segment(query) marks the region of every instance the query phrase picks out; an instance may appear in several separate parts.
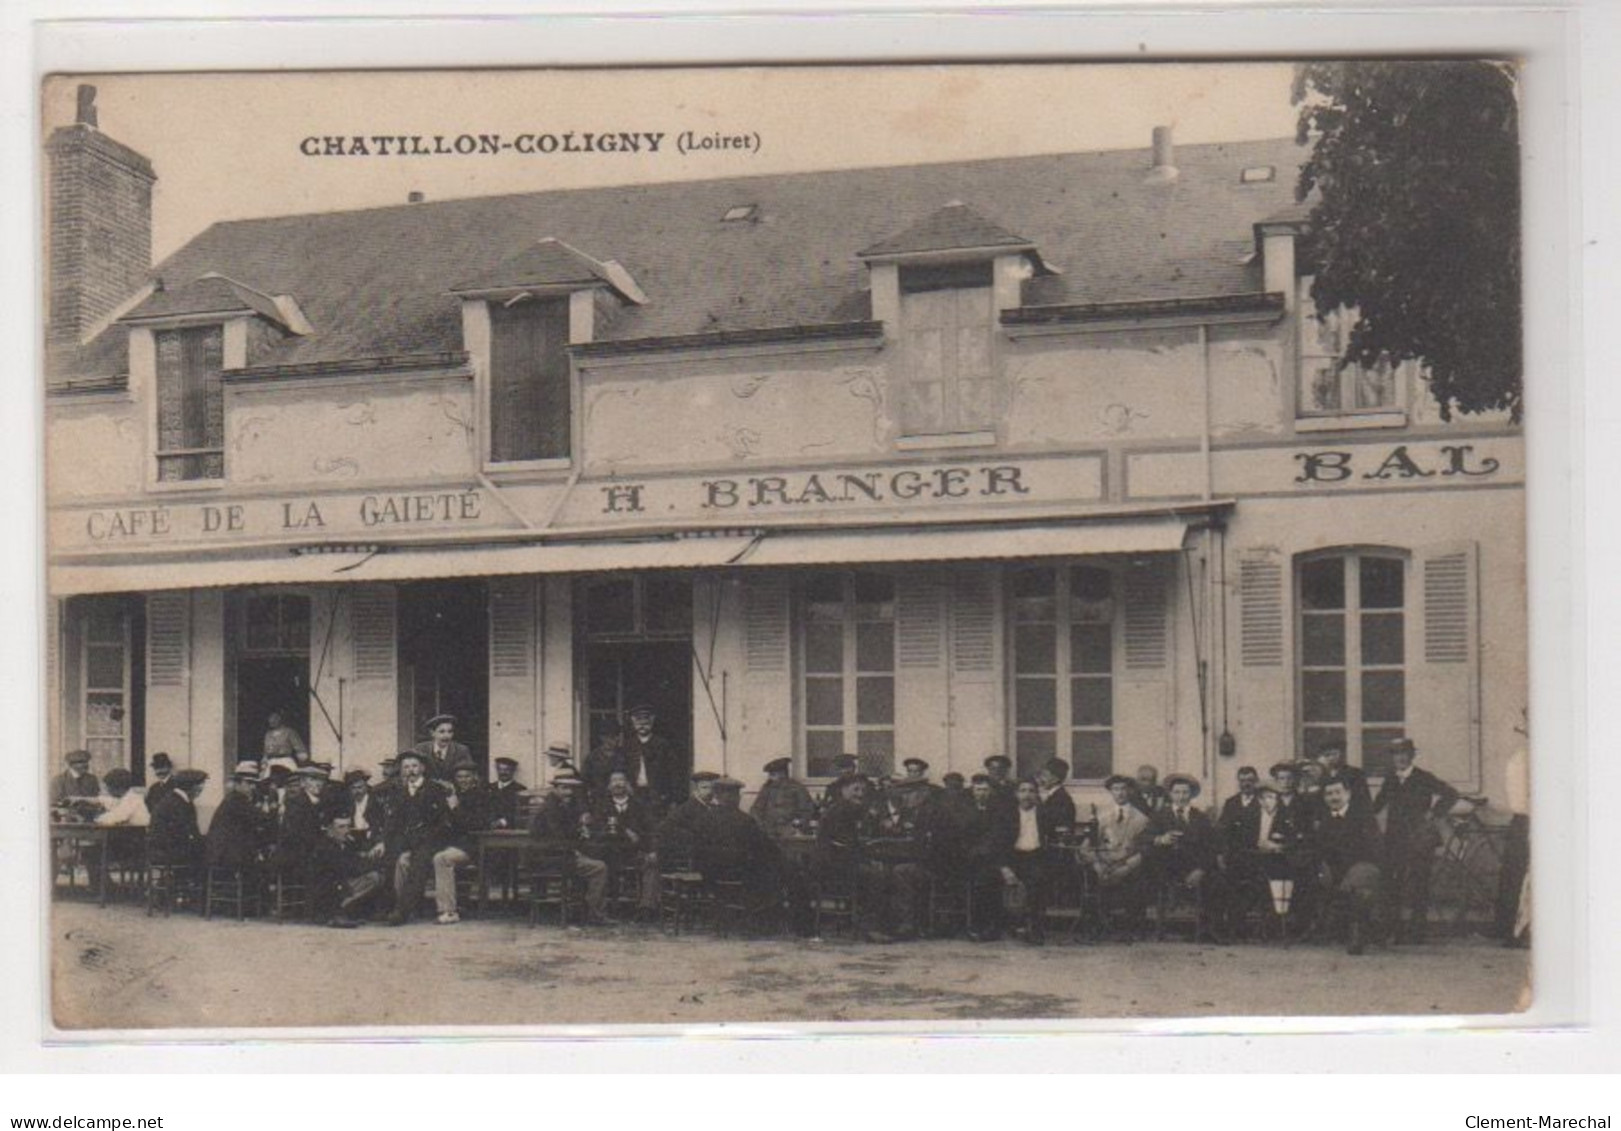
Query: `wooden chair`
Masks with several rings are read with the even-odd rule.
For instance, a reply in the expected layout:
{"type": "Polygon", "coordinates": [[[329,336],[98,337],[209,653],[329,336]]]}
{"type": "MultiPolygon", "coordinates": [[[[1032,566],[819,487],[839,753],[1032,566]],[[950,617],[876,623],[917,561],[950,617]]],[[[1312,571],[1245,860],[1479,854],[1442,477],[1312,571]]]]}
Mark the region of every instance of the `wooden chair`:
{"type": "Polygon", "coordinates": [[[153,862],[149,860],[146,865],[147,880],[145,905],[148,917],[159,913],[167,919],[176,908],[190,907],[195,910],[199,902],[200,877],[198,868],[190,864],[182,863],[153,862]]]}
{"type": "Polygon", "coordinates": [[[203,915],[205,919],[211,919],[217,905],[233,913],[239,921],[247,919],[250,907],[255,918],[262,912],[263,883],[256,869],[249,868],[210,866],[206,869],[203,915]]]}
{"type": "Polygon", "coordinates": [[[659,903],[661,928],[679,936],[688,927],[703,920],[710,900],[703,875],[694,866],[690,851],[677,846],[664,845],[660,848],[659,871],[660,894],[659,903]]]}
{"type": "Polygon", "coordinates": [[[543,911],[554,909],[557,913],[560,927],[569,927],[571,913],[577,911],[583,920],[584,914],[583,887],[573,873],[573,855],[558,853],[536,853],[526,859],[524,870],[528,888],[527,901],[530,928],[538,926],[543,911]]]}
{"type": "Polygon", "coordinates": [[[844,926],[852,937],[858,933],[860,906],[859,877],[854,871],[820,872],[813,878],[811,892],[812,927],[815,937],[825,937],[824,925],[844,926]]]}
{"type": "Polygon", "coordinates": [[[287,922],[308,915],[311,906],[307,878],[297,868],[279,867],[271,870],[268,879],[272,918],[278,923],[287,922]]]}

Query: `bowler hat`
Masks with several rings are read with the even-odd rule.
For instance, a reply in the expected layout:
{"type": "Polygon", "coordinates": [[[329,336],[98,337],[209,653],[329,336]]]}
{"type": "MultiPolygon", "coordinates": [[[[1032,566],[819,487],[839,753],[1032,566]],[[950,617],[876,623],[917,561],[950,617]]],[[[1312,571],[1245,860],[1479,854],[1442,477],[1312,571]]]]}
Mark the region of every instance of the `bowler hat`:
{"type": "Polygon", "coordinates": [[[164,752],[157,752],[152,757],[149,764],[155,769],[167,769],[172,767],[172,760],[168,754],[164,752]]]}

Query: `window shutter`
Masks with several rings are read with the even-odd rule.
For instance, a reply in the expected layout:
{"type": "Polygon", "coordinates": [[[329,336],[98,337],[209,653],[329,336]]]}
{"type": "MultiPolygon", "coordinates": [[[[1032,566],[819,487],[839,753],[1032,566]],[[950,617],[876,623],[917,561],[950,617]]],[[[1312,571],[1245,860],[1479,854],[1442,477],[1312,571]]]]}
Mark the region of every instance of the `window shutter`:
{"type": "Polygon", "coordinates": [[[1240,640],[1241,663],[1246,667],[1281,666],[1283,662],[1284,618],[1284,569],[1274,551],[1246,551],[1241,556],[1239,566],[1239,592],[1241,609],[1240,640]]]}
{"type": "Polygon", "coordinates": [[[61,621],[60,614],[61,600],[47,597],[46,602],[46,616],[44,630],[46,653],[46,668],[48,687],[54,691],[60,684],[60,641],[61,621]]]}
{"type": "Polygon", "coordinates": [[[1450,783],[1474,790],[1481,785],[1480,761],[1478,544],[1471,542],[1432,545],[1414,550],[1414,576],[1408,590],[1415,596],[1414,638],[1408,648],[1410,671],[1407,701],[1408,733],[1419,749],[1421,764],[1450,783]]]}
{"type": "Polygon", "coordinates": [[[745,576],[743,598],[745,649],[745,663],[748,670],[754,672],[784,672],[788,670],[789,634],[789,588],[786,576],[778,574],[758,574],[745,576]]]}
{"type": "Polygon", "coordinates": [[[394,679],[396,662],[395,633],[395,598],[393,589],[378,587],[357,589],[351,596],[350,613],[354,652],[355,679],[363,681],[394,679]]]}
{"type": "Polygon", "coordinates": [[[1167,660],[1168,640],[1167,620],[1169,571],[1161,561],[1155,560],[1133,564],[1126,569],[1122,587],[1124,602],[1124,660],[1126,668],[1132,670],[1156,670],[1164,668],[1167,660]]]}
{"type": "Polygon", "coordinates": [[[534,622],[534,582],[527,578],[502,578],[492,580],[489,585],[491,675],[495,678],[526,678],[530,675],[533,647],[531,630],[534,622]]]}
{"type": "Polygon", "coordinates": [[[187,653],[189,618],[188,596],[184,593],[151,594],[147,599],[147,686],[176,686],[184,683],[188,658],[187,653]]]}
{"type": "Polygon", "coordinates": [[[952,597],[952,669],[954,673],[988,673],[994,670],[995,650],[995,624],[994,575],[988,571],[964,571],[956,574],[952,597]]]}
{"type": "Polygon", "coordinates": [[[899,580],[896,597],[897,639],[897,663],[901,669],[933,669],[941,665],[944,649],[944,593],[937,577],[924,574],[909,574],[899,580]]]}

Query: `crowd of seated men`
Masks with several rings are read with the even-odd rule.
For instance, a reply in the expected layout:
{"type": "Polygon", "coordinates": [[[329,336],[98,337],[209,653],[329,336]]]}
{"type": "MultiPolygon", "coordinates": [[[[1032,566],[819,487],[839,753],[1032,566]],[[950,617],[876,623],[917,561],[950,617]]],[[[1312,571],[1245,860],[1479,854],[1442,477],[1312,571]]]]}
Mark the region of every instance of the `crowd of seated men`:
{"type": "Polygon", "coordinates": [[[658,917],[661,873],[687,871],[710,883],[728,881],[752,921],[810,933],[815,902],[832,891],[848,898],[859,935],[874,943],[915,938],[929,929],[929,907],[946,892],[962,896],[969,938],[990,941],[1011,930],[1031,944],[1043,943],[1050,905],[1082,906],[1136,934],[1151,907],[1177,898],[1196,908],[1199,930],[1223,942],[1245,916],[1270,914],[1295,935],[1332,932],[1361,954],[1377,927],[1392,941],[1420,941],[1428,915],[1430,865],[1440,836],[1436,823],[1459,798],[1448,785],[1414,765],[1415,745],[1403,738],[1390,746],[1391,769],[1374,795],[1364,774],[1331,749],[1314,761],[1277,763],[1265,784],[1252,766],[1238,770],[1238,790],[1215,815],[1196,805],[1202,784],[1187,773],[1160,777],[1151,765],[1104,781],[1109,799],[1082,819],[1067,788],[1071,767],[1052,759],[1031,778],[1014,780],[1009,758],[993,754],[969,781],[954,772],[933,783],[925,760],[907,757],[896,777],[863,775],[855,756],[841,756],[820,796],[793,778],[787,757],[765,764],[766,782],[745,813],[740,782],[704,770],[691,775],[685,799],[675,801],[620,764],[599,765],[591,781],[576,771],[566,744],[547,749],[553,768],[545,792],[533,795],[516,777],[516,761],[496,758],[494,782],[486,782],[473,762],[420,747],[383,762],[381,781],[356,768],[337,778],[326,763],[238,764],[204,836],[194,804],[208,775],[153,757],[154,778],[143,794],[123,770],[96,781],[81,750],[52,784],[53,803],[94,811],[97,822],[145,826],[148,862],[269,874],[300,884],[313,920],[334,927],[356,927],[365,917],[398,926],[414,919],[432,880],[437,923],[458,923],[456,873],[477,858],[477,835],[488,829],[526,829],[529,853],[577,885],[589,923],[609,923],[609,882],[631,888],[615,905],[647,920],[658,917]]]}

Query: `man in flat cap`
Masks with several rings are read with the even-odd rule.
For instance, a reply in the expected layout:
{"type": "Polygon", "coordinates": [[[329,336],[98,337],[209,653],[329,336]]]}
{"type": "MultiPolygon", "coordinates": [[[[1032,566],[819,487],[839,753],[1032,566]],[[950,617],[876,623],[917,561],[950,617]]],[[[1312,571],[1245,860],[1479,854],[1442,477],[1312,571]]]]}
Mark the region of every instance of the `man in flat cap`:
{"type": "Polygon", "coordinates": [[[372,847],[371,854],[392,863],[396,906],[387,921],[392,925],[402,925],[415,917],[431,874],[433,855],[447,844],[451,835],[449,791],[443,784],[428,778],[427,755],[413,750],[401,754],[398,760],[401,784],[389,812],[383,842],[372,847]]]}
{"type": "Polygon", "coordinates": [[[990,784],[993,800],[1011,811],[1016,805],[1015,797],[1017,783],[1012,775],[1012,760],[1005,755],[999,753],[990,755],[983,760],[984,773],[990,784]]]}
{"type": "Polygon", "coordinates": [[[494,759],[495,779],[490,788],[492,828],[518,828],[521,824],[523,801],[527,788],[517,777],[518,762],[514,759],[505,756],[494,759]]]}
{"type": "Polygon", "coordinates": [[[584,899],[588,923],[598,926],[609,923],[606,900],[609,868],[594,852],[590,839],[591,817],[586,804],[584,781],[575,774],[564,772],[552,775],[546,797],[532,817],[529,830],[535,853],[547,860],[555,861],[584,884],[584,899]]]}
{"type": "Polygon", "coordinates": [[[701,770],[689,775],[689,797],[671,809],[655,829],[656,849],[661,860],[667,864],[691,859],[696,847],[696,830],[703,817],[715,803],[714,784],[721,777],[717,772],[701,770]]]}
{"type": "Polygon", "coordinates": [[[766,779],[750,808],[750,814],[771,837],[780,838],[795,830],[796,823],[801,827],[808,822],[815,811],[815,805],[806,787],[792,778],[790,758],[782,757],[767,762],[763,767],[766,779]]]}
{"type": "Polygon", "coordinates": [[[204,843],[198,824],[195,801],[208,777],[206,772],[189,768],[176,771],[170,776],[170,784],[151,811],[151,819],[147,834],[148,859],[154,864],[197,866],[204,862],[204,843]]]}
{"type": "Polygon", "coordinates": [[[50,803],[54,806],[63,806],[75,800],[88,800],[96,798],[101,792],[101,784],[96,775],[90,771],[91,755],[87,750],[71,750],[65,757],[66,769],[51,780],[50,803]]]}
{"type": "Polygon", "coordinates": [[[1436,776],[1414,765],[1418,752],[1411,738],[1394,739],[1389,746],[1392,769],[1384,778],[1371,806],[1372,813],[1386,813],[1382,865],[1386,924],[1396,942],[1423,942],[1427,932],[1431,876],[1435,853],[1443,841],[1438,824],[1460,799],[1457,791],[1436,776]]]}
{"type": "Polygon", "coordinates": [[[154,812],[158,802],[169,789],[173,788],[172,776],[174,769],[170,755],[162,751],[153,754],[150,760],[151,779],[146,785],[145,800],[149,812],[154,812]]]}
{"type": "Polygon", "coordinates": [[[741,810],[740,801],[743,782],[722,776],[714,782],[715,804],[701,814],[696,824],[694,862],[707,883],[730,882],[740,885],[748,923],[771,916],[782,903],[781,858],[776,845],[757,822],[741,810]]]}
{"type": "Polygon", "coordinates": [[[1172,773],[1163,780],[1168,803],[1151,818],[1152,860],[1158,882],[1184,889],[1191,894],[1199,909],[1202,929],[1219,939],[1224,932],[1225,903],[1221,896],[1220,875],[1216,868],[1217,834],[1206,813],[1191,804],[1201,791],[1200,781],[1188,774],[1172,773]]]}
{"type": "Polygon", "coordinates": [[[450,714],[439,714],[427,720],[424,727],[428,737],[414,747],[415,752],[424,756],[429,777],[433,780],[445,783],[452,782],[455,769],[463,764],[476,766],[470,749],[455,739],[457,718],[450,714]]]}

